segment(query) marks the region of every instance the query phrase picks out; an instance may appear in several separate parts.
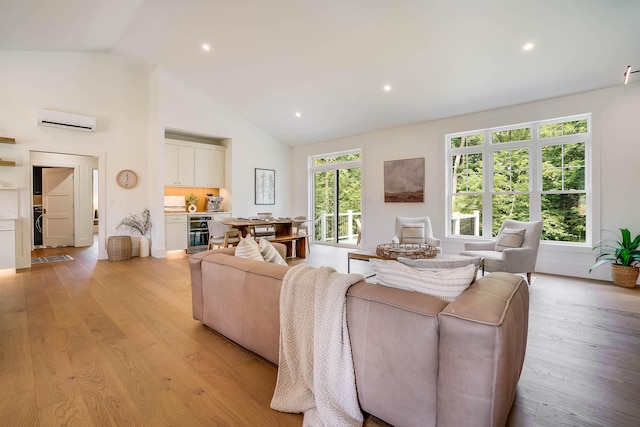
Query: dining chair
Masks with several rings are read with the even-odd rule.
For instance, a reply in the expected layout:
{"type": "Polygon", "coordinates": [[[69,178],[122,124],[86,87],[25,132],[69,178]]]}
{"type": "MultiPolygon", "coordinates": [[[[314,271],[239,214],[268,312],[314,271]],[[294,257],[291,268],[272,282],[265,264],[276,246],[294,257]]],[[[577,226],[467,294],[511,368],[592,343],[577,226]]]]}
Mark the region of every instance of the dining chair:
{"type": "Polygon", "coordinates": [[[255,239],[262,237],[267,238],[275,237],[276,232],[275,228],[275,224],[261,224],[259,225],[250,225],[249,228],[250,235],[255,239]]]}
{"type": "Polygon", "coordinates": [[[215,245],[216,248],[233,246],[238,244],[242,236],[240,230],[231,227],[214,220],[207,220],[207,225],[209,233],[208,249],[211,250],[215,245]]]}
{"type": "Polygon", "coordinates": [[[293,233],[296,235],[300,235],[300,230],[304,231],[306,241],[306,245],[309,253],[311,252],[310,241],[309,236],[310,238],[309,228],[308,223],[309,221],[306,216],[294,216],[292,225],[293,229],[293,233]]]}

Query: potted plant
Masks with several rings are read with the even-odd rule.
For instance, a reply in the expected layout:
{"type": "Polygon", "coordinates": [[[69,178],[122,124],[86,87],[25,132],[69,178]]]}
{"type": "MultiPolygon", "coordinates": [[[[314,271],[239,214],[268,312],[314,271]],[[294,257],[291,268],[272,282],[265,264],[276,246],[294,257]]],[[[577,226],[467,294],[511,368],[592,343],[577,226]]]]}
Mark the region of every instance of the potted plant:
{"type": "Polygon", "coordinates": [[[192,193],[189,193],[185,198],[185,199],[188,204],[188,208],[189,212],[195,212],[197,211],[197,207],[196,205],[199,199],[197,196],[192,193]]]}
{"type": "Polygon", "coordinates": [[[149,256],[149,238],[148,236],[152,227],[149,208],[145,208],[141,214],[132,214],[122,220],[119,224],[116,229],[119,230],[122,228],[128,229],[131,233],[138,233],[141,235],[140,240],[140,251],[139,256],[144,257],[149,256]]]}
{"type": "Polygon", "coordinates": [[[604,239],[598,242],[593,248],[593,250],[598,250],[599,254],[594,265],[589,270],[589,272],[598,267],[606,263],[610,262],[613,282],[615,285],[632,288],[636,286],[637,279],[640,273],[640,234],[632,240],[630,231],[625,228],[620,230],[621,234],[621,240],[609,239],[604,239]]]}

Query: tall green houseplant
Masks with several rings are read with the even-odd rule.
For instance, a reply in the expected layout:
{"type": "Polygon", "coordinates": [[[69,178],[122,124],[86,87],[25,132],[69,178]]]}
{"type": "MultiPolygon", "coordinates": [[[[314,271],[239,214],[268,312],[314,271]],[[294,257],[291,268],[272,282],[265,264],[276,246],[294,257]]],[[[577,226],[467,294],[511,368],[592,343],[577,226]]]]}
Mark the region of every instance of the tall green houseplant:
{"type": "Polygon", "coordinates": [[[630,231],[626,228],[620,229],[620,240],[610,239],[604,239],[598,242],[593,248],[594,251],[599,251],[596,262],[589,270],[590,273],[593,269],[607,263],[611,263],[612,275],[613,283],[620,286],[627,287],[635,287],[640,271],[640,234],[632,239],[630,231]]]}

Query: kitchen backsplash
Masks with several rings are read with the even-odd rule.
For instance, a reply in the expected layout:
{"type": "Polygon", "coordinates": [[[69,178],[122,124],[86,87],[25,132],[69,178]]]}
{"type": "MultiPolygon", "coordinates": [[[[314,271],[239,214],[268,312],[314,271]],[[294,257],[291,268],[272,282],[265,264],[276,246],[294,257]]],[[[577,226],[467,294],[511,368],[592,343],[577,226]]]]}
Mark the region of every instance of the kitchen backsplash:
{"type": "Polygon", "coordinates": [[[219,195],[219,189],[215,188],[214,189],[210,188],[182,187],[168,187],[164,186],[164,195],[167,196],[185,196],[185,197],[189,194],[193,194],[198,197],[197,207],[197,211],[206,211],[206,195],[208,194],[219,195]]]}

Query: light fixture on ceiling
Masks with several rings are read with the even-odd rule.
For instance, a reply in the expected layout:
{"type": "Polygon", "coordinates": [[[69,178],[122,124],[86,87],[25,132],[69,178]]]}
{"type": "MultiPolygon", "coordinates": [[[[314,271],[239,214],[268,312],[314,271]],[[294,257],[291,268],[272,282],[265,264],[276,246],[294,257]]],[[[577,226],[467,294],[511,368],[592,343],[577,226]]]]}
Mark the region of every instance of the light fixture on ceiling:
{"type": "Polygon", "coordinates": [[[628,82],[630,74],[640,72],[640,70],[631,71],[631,65],[629,65],[626,70],[624,74],[624,79],[623,83],[626,85],[628,82]]]}
{"type": "Polygon", "coordinates": [[[202,44],[202,49],[207,52],[211,50],[210,45],[209,45],[205,43],[202,44]]]}
{"type": "Polygon", "coordinates": [[[534,44],[529,42],[523,45],[523,50],[528,51],[533,49],[534,45],[534,44]]]}
{"type": "Polygon", "coordinates": [[[386,92],[390,92],[392,88],[391,85],[387,84],[383,86],[383,90],[386,92]]]}
{"type": "Polygon", "coordinates": [[[301,112],[295,112],[294,114],[296,118],[301,118],[302,115],[301,112]]]}

